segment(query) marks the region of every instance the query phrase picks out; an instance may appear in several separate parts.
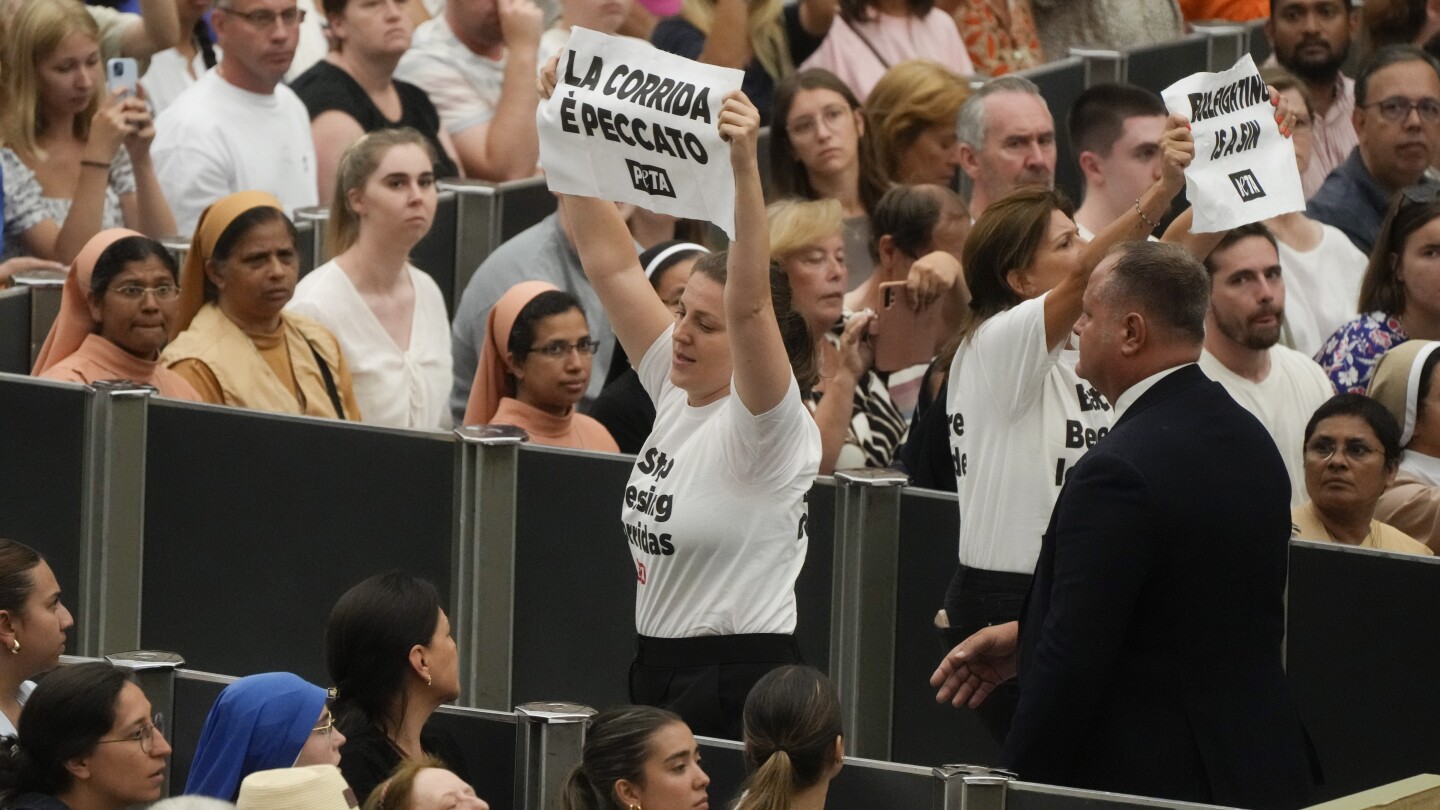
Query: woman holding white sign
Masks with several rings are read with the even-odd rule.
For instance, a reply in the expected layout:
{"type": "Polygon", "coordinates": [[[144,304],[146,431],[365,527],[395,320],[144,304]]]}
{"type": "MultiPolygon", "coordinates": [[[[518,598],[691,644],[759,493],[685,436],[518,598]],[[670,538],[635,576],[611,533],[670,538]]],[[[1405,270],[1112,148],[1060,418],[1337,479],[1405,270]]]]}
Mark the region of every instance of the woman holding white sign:
{"type": "MultiPolygon", "coordinates": [[[[1069,469],[1107,432],[1116,418],[1110,403],[1074,371],[1078,353],[1069,343],[1074,325],[1081,315],[1081,298],[1092,272],[1115,244],[1146,238],[1185,184],[1183,170],[1194,157],[1194,143],[1184,117],[1172,115],[1161,143],[1164,160],[1161,176],[1130,210],[1087,244],[1078,234],[1069,204],[1053,191],[1038,187],[1022,188],[987,207],[966,241],[962,264],[971,299],[949,374],[948,413],[960,511],[959,562],[937,621],[948,649],[986,626],[1016,620],[1022,606],[1049,516],[1069,469]]],[[[1014,694],[997,690],[979,711],[992,733],[1002,739],[1014,706],[1014,694]]]]}
{"type": "MultiPolygon", "coordinates": [[[[820,435],[800,396],[816,379],[813,348],[805,320],[791,308],[788,281],[771,263],[756,149],[760,115],[743,93],[727,94],[718,120],[720,136],[728,142],[735,185],[735,239],[728,252],[704,257],[696,265],[674,316],[646,279],[625,226],[612,203],[561,194],[583,265],[623,345],[657,410],[654,430],[643,446],[623,496],[622,517],[636,567],[638,652],[630,673],[631,699],[675,711],[699,734],[739,739],[742,708],[750,687],[770,669],[801,659],[793,635],[796,624],[795,583],[807,552],[806,497],[819,468],[820,435]]],[[[553,68],[542,76],[542,95],[554,90],[553,68]]]]}

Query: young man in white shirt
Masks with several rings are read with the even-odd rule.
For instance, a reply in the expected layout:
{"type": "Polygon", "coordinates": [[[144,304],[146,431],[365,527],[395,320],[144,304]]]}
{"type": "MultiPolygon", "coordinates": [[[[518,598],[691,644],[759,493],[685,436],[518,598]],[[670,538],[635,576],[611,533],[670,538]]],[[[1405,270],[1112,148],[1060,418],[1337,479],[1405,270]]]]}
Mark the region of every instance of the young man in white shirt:
{"type": "Polygon", "coordinates": [[[973,186],[968,206],[972,219],[978,220],[988,205],[1021,185],[1038,185],[1053,189],[1057,152],[1053,116],[1034,82],[1017,75],[1007,75],[990,80],[962,105],[958,118],[957,135],[960,145],[960,164],[973,186]]]}
{"type": "Polygon", "coordinates": [[[543,12],[530,0],[448,0],[443,14],[417,27],[410,50],[402,57],[394,77],[416,85],[429,95],[452,138],[465,176],[495,181],[518,179],[535,175],[539,153],[535,116],[539,99],[536,87],[537,53],[543,29],[543,12]],[[490,138],[491,131],[503,136],[490,138]]]}
{"type": "Polygon", "coordinates": [[[211,18],[223,56],[219,64],[179,96],[156,120],[157,135],[151,150],[161,185],[182,234],[190,234],[204,209],[223,196],[242,190],[260,190],[275,194],[290,215],[295,208],[317,205],[315,156],[308,114],[301,100],[281,82],[294,55],[304,14],[292,0],[218,0],[211,18]]]}
{"type": "Polygon", "coordinates": [[[1074,218],[1080,236],[1088,241],[1135,205],[1143,193],[1159,178],[1163,159],[1159,143],[1166,127],[1167,111],[1162,100],[1152,92],[1132,85],[1100,84],[1087,89],[1072,105],[1067,121],[1071,144],[1084,179],[1084,199],[1074,218]]]}
{"type": "Polygon", "coordinates": [[[1222,384],[1235,400],[1258,419],[1274,439],[1291,480],[1291,507],[1308,501],[1305,486],[1303,452],[1305,426],[1316,409],[1335,394],[1332,386],[1322,369],[1307,356],[1278,344],[1283,320],[1285,289],[1275,239],[1264,225],[1257,223],[1236,228],[1227,234],[1204,262],[1211,279],[1211,296],[1207,313],[1205,346],[1198,363],[1208,376],[1222,384]]]}

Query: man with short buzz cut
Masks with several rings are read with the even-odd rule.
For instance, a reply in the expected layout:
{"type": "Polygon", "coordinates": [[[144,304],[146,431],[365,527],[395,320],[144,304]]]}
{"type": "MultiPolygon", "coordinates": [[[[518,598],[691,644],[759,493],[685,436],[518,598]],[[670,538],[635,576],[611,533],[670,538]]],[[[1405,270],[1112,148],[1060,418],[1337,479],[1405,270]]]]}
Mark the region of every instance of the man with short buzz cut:
{"type": "Polygon", "coordinates": [[[1426,171],[1440,154],[1440,62],[1414,46],[1392,45],[1377,50],[1355,79],[1355,107],[1352,118],[1359,143],[1343,164],[1334,169],[1307,205],[1308,216],[1344,232],[1358,249],[1369,255],[1393,195],[1405,187],[1426,181],[1426,171]]]}
{"type": "Polygon", "coordinates": [[[1089,87],[1072,104],[1067,122],[1071,143],[1084,179],[1084,198],[1074,218],[1080,237],[1088,240],[1133,207],[1146,190],[1160,178],[1163,155],[1160,142],[1166,128],[1168,112],[1161,98],[1148,90],[1131,85],[1106,83],[1089,87]]]}
{"type": "Polygon", "coordinates": [[[1221,383],[1236,401],[1257,418],[1273,438],[1290,478],[1292,508],[1308,500],[1305,487],[1303,448],[1305,427],[1314,411],[1335,393],[1327,375],[1309,356],[1279,344],[1284,320],[1285,287],[1275,238],[1263,224],[1255,223],[1228,231],[1203,263],[1210,276],[1211,294],[1206,319],[1205,347],[1198,362],[1209,377],[1221,383]]]}
{"type": "Polygon", "coordinates": [[[157,134],[151,150],[158,178],[182,234],[191,234],[203,210],[221,197],[242,190],[261,190],[275,195],[290,214],[295,208],[317,205],[316,159],[307,110],[292,90],[281,83],[294,55],[304,14],[293,0],[218,0],[210,19],[222,57],[220,63],[178,96],[156,120],[157,134]]]}
{"type": "Polygon", "coordinates": [[[977,220],[988,205],[1021,185],[1040,185],[1053,188],[1056,162],[1056,146],[1054,122],[1046,102],[1033,82],[1021,76],[1007,75],[989,80],[960,107],[957,130],[960,166],[973,183],[968,207],[972,218],[977,220]]]}
{"type": "Polygon", "coordinates": [[[1083,296],[1077,370],[1113,405],[1118,418],[1110,432],[1073,467],[1054,507],[1021,619],[981,629],[949,653],[932,679],[941,699],[978,706],[1000,681],[1019,675],[1019,703],[999,763],[1025,781],[1232,807],[1285,809],[1304,807],[1319,772],[1287,685],[1283,664],[1284,602],[1291,520],[1285,466],[1263,426],[1199,369],[1210,283],[1201,264],[1176,245],[1134,241],[1120,246],[1095,268],[1083,296]]]}
{"type": "Polygon", "coordinates": [[[1354,81],[1342,74],[1341,69],[1349,54],[1352,35],[1352,24],[1348,0],[1270,0],[1270,17],[1265,27],[1276,63],[1305,84],[1311,102],[1313,115],[1312,130],[1313,147],[1310,162],[1301,179],[1306,200],[1314,195],[1332,170],[1343,163],[1357,143],[1355,127],[1351,119],[1355,108],[1354,81]]]}
{"type": "Polygon", "coordinates": [[[531,0],[447,0],[443,13],[418,26],[410,48],[401,59],[394,77],[418,86],[428,94],[452,140],[461,166],[468,177],[497,181],[520,179],[536,174],[540,143],[535,119],[539,98],[536,86],[537,53],[543,29],[543,11],[531,0]]]}

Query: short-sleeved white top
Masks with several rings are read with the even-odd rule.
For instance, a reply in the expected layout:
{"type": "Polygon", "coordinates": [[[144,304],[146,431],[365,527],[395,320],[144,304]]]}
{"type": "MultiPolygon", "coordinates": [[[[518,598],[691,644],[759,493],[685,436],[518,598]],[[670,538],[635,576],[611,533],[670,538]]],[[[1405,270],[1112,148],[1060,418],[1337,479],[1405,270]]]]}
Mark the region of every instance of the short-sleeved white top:
{"type": "Polygon", "coordinates": [[[658,410],[653,431],[642,447],[625,490],[621,515],[636,570],[636,626],[640,635],[664,638],[762,633],[790,634],[797,626],[794,586],[805,559],[808,543],[806,497],[818,472],[821,453],[820,431],[805,407],[793,378],[785,398],[767,413],[754,415],[733,395],[698,408],[687,404],[687,394],[670,381],[673,326],[648,349],[636,371],[658,410]]]}

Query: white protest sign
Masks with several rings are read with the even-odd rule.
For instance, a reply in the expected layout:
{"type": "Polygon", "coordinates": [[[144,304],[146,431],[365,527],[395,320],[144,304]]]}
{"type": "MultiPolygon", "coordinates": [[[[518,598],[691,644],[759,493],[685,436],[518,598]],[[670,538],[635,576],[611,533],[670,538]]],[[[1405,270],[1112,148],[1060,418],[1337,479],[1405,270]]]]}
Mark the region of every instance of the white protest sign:
{"type": "Polygon", "coordinates": [[[1185,172],[1187,197],[1195,210],[1193,232],[1208,233],[1229,229],[1306,207],[1292,143],[1279,132],[1267,88],[1248,53],[1234,67],[1219,73],[1196,73],[1166,88],[1161,94],[1170,112],[1189,116],[1197,154],[1185,172]]]}
{"type": "Polygon", "coordinates": [[[575,26],[557,67],[557,84],[552,97],[536,111],[542,162],[551,191],[637,204],[654,212],[710,221],[734,238],[734,185],[728,144],[719,137],[718,118],[725,94],[740,88],[743,75],[739,70],[706,65],[659,50],[642,41],[610,36],[575,26]]]}

